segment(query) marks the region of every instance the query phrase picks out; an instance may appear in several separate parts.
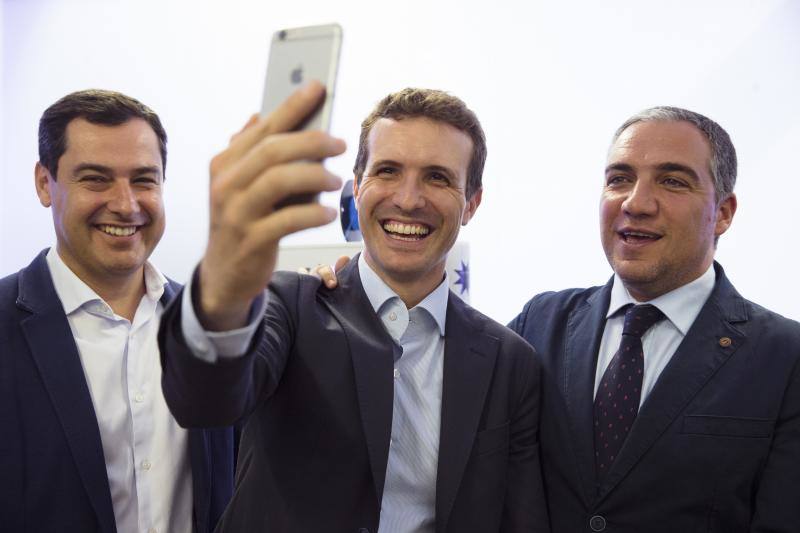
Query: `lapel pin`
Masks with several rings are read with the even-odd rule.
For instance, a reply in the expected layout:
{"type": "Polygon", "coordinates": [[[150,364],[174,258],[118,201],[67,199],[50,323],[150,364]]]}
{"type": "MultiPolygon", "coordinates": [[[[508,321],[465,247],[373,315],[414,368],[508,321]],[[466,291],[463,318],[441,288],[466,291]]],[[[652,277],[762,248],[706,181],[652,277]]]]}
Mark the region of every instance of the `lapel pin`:
{"type": "Polygon", "coordinates": [[[723,337],[719,339],[719,345],[722,347],[729,347],[732,343],[731,339],[728,337],[723,337]]]}

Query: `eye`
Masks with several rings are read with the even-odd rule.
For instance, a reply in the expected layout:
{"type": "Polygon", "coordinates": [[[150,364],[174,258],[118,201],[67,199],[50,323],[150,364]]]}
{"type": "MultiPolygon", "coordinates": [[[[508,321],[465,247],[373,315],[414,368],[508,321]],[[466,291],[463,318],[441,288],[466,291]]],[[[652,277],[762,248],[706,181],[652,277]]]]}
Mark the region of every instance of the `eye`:
{"type": "Polygon", "coordinates": [[[134,184],[148,187],[158,185],[159,181],[156,177],[147,175],[137,177],[132,180],[134,184]]]}
{"type": "Polygon", "coordinates": [[[433,172],[428,176],[429,180],[435,183],[446,185],[450,185],[450,178],[445,174],[441,172],[433,172]]]}
{"type": "Polygon", "coordinates": [[[107,178],[101,175],[84,175],[79,178],[81,182],[98,183],[107,181],[107,178]]]}
{"type": "Polygon", "coordinates": [[[662,179],[662,183],[667,186],[673,188],[684,188],[689,185],[682,179],[671,176],[667,176],[662,179]]]}
{"type": "Polygon", "coordinates": [[[374,176],[391,176],[397,174],[397,169],[393,167],[387,166],[382,166],[377,168],[374,172],[374,176]]]}
{"type": "Polygon", "coordinates": [[[633,180],[629,176],[618,174],[614,174],[616,175],[611,175],[606,178],[606,185],[610,187],[623,185],[632,181],[633,180]]]}

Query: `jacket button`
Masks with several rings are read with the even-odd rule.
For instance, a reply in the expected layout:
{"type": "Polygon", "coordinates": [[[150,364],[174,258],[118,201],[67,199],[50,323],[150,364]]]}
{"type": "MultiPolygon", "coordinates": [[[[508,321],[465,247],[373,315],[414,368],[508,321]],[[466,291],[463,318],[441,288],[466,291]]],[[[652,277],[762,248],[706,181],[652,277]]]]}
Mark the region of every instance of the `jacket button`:
{"type": "Polygon", "coordinates": [[[596,515],[591,517],[589,521],[589,525],[592,531],[596,532],[600,532],[605,530],[606,526],[606,522],[605,518],[599,515],[596,515]]]}

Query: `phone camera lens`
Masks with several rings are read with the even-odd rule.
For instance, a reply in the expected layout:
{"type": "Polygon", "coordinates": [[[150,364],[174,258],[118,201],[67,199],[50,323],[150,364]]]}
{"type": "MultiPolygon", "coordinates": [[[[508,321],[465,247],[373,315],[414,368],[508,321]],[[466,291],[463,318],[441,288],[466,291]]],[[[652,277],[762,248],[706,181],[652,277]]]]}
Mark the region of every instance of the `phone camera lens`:
{"type": "Polygon", "coordinates": [[[286,30],[281,30],[278,34],[279,39],[281,40],[285,40],[287,35],[287,34],[286,30]]]}

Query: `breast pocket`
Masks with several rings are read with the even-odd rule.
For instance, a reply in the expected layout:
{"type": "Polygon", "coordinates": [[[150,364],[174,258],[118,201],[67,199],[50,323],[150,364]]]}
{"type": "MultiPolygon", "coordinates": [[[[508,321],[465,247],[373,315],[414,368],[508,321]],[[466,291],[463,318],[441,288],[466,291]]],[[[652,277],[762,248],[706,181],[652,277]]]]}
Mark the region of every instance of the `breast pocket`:
{"type": "Polygon", "coordinates": [[[504,423],[506,424],[481,431],[477,434],[474,451],[474,455],[478,457],[491,454],[500,451],[509,449],[509,422],[504,423]]]}
{"type": "Polygon", "coordinates": [[[701,415],[685,415],[683,422],[682,434],[747,438],[767,438],[771,436],[774,424],[773,419],[701,415]]]}

